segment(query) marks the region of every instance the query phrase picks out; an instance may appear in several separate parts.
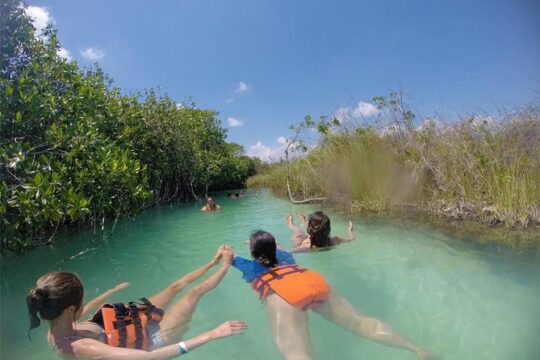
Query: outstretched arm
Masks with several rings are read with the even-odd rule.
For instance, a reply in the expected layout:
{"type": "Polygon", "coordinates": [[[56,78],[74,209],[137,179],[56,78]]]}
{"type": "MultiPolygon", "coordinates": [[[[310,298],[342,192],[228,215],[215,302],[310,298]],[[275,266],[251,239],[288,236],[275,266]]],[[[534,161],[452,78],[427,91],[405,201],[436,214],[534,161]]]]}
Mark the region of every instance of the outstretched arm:
{"type": "MultiPolygon", "coordinates": [[[[142,350],[123,348],[110,346],[93,339],[87,338],[75,341],[70,345],[76,358],[94,358],[114,360],[165,360],[175,358],[182,355],[180,343],[165,346],[150,352],[142,350]]],[[[212,330],[201,334],[191,339],[184,341],[182,345],[189,351],[193,350],[213,340],[241,333],[247,328],[247,325],[241,321],[229,321],[212,330]]]]}
{"type": "Polygon", "coordinates": [[[83,309],[82,316],[83,316],[97,307],[105,303],[107,298],[113,294],[130,286],[130,282],[125,282],[115,286],[115,287],[106,291],[102,294],[90,301],[86,304],[85,305],[83,309]]]}

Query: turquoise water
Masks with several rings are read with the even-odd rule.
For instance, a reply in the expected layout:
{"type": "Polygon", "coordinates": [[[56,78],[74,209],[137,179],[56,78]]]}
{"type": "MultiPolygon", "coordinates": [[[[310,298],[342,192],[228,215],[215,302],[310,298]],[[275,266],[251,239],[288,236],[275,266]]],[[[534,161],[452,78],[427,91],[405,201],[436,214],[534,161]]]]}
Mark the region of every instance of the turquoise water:
{"type": "MultiPolygon", "coordinates": [[[[330,251],[297,255],[297,262],[325,275],[331,285],[361,311],[384,320],[415,342],[443,355],[445,359],[536,360],[540,358],[540,265],[537,259],[517,258],[458,242],[429,228],[418,225],[395,225],[355,218],[357,241],[330,251]]],[[[224,206],[224,211],[208,214],[199,213],[200,203],[169,206],[147,211],[133,220],[120,221],[112,233],[89,230],[62,236],[55,247],[35,250],[23,257],[11,256],[3,260],[1,278],[1,359],[58,359],[46,343],[46,325],[33,331],[31,343],[27,338],[28,319],[25,307],[25,294],[41,274],[55,269],[77,272],[83,280],[87,300],[120,282],[129,281],[133,285],[113,297],[111,301],[127,301],[143,296],[150,296],[178,277],[206,263],[221,243],[233,244],[240,255],[249,256],[244,241],[253,229],[261,228],[271,231],[282,245],[288,245],[290,233],[285,225],[285,213],[311,212],[315,207],[292,205],[265,192],[257,196],[249,196],[237,201],[217,196],[217,203],[224,206]]],[[[229,319],[245,320],[250,327],[244,335],[213,342],[189,354],[191,359],[280,359],[279,354],[272,342],[263,306],[232,267],[220,286],[202,299],[186,337],[208,330],[229,319]]],[[[316,359],[415,359],[412,354],[359,339],[312,313],[309,318],[316,359]]],[[[346,234],[346,218],[330,212],[334,234],[346,234]]]]}

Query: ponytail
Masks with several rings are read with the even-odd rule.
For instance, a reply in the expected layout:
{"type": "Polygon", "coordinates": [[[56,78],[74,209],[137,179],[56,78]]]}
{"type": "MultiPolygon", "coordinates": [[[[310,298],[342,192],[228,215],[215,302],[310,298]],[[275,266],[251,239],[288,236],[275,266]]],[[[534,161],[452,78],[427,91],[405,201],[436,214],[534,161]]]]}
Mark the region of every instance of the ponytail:
{"type": "Polygon", "coordinates": [[[31,341],[30,331],[35,328],[39,326],[41,322],[37,313],[43,309],[44,303],[46,300],[46,294],[41,288],[35,287],[28,292],[27,298],[27,304],[30,321],[30,326],[28,330],[28,337],[31,341]]]}
{"type": "Polygon", "coordinates": [[[82,306],[83,294],[83,287],[81,281],[75,274],[66,272],[50,272],[39,278],[36,284],[27,294],[27,304],[30,323],[28,333],[28,337],[31,341],[30,331],[39,326],[42,320],[53,320],[59,317],[66,308],[70,306],[74,306],[78,309],[82,306]]]}

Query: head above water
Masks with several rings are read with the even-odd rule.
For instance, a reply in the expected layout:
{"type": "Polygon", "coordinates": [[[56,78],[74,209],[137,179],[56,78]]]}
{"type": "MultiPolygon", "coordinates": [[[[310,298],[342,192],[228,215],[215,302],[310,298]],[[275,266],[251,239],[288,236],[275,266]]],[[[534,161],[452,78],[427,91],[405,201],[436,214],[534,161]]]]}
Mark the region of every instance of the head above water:
{"type": "Polygon", "coordinates": [[[308,221],[307,232],[310,238],[311,242],[311,247],[326,247],[331,246],[330,234],[331,232],[331,225],[329,217],[325,213],[321,211],[317,211],[309,215],[308,221]]]}
{"type": "Polygon", "coordinates": [[[37,281],[36,286],[30,289],[27,295],[27,303],[30,320],[30,326],[29,331],[40,325],[40,318],[51,321],[59,318],[66,309],[73,312],[73,320],[76,321],[76,316],[82,308],[83,294],[83,285],[77,275],[67,272],[49,272],[42,276],[37,281]]]}
{"type": "Polygon", "coordinates": [[[261,264],[266,267],[273,267],[277,264],[276,253],[276,248],[277,248],[275,239],[272,234],[262,230],[256,230],[251,233],[250,240],[250,248],[252,257],[261,264]]]}

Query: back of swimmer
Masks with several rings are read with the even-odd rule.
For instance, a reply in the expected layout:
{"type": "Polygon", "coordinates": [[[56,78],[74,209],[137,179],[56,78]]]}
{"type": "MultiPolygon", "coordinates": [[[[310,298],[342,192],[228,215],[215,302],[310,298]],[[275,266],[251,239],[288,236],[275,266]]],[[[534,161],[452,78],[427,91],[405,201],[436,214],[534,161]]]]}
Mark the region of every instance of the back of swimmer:
{"type": "Polygon", "coordinates": [[[229,266],[232,262],[232,250],[222,246],[211,261],[206,265],[179,279],[141,305],[131,304],[114,304],[101,306],[90,321],[79,321],[91,304],[97,305],[105,303],[105,297],[121,288],[108,291],[91,301],[85,306],[83,302],[83,286],[78,276],[68,272],[50,272],[40,277],[35,285],[27,294],[27,303],[30,320],[30,327],[29,331],[39,326],[42,320],[48,320],[48,341],[53,349],[65,358],[105,358],[142,360],[149,359],[171,359],[194,349],[211,341],[243,332],[247,326],[242,321],[228,321],[214,329],[186,340],[181,340],[200,297],[217,286],[226,273],[229,266]],[[212,267],[218,264],[222,258],[221,267],[200,284],[191,288],[186,294],[163,313],[153,303],[157,304],[164,308],[183,287],[196,280],[212,267]],[[136,332],[139,325],[142,331],[136,332]]]}
{"type": "Polygon", "coordinates": [[[313,359],[313,352],[308,327],[308,310],[311,310],[331,322],[354,334],[388,346],[401,348],[416,354],[418,359],[433,359],[438,358],[399,334],[387,324],[375,318],[367,316],[355,309],[348,301],[333,290],[322,275],[298,265],[290,253],[278,249],[273,235],[261,229],[252,233],[249,241],[250,251],[253,261],[235,255],[232,265],[241,271],[243,279],[251,285],[257,296],[263,300],[267,308],[268,321],[277,347],[285,359],[313,359]]]}

